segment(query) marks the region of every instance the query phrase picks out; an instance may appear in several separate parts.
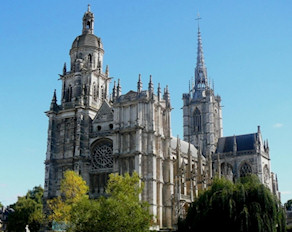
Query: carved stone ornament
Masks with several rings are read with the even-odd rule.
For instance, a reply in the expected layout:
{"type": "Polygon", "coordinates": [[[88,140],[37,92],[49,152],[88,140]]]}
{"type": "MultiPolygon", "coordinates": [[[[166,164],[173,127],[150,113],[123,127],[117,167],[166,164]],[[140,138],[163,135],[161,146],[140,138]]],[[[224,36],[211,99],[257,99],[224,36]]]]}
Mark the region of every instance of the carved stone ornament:
{"type": "Polygon", "coordinates": [[[99,169],[112,168],[113,166],[113,160],[112,153],[113,155],[113,150],[111,145],[107,143],[101,143],[103,144],[99,144],[93,149],[92,160],[92,166],[94,170],[99,169]]]}

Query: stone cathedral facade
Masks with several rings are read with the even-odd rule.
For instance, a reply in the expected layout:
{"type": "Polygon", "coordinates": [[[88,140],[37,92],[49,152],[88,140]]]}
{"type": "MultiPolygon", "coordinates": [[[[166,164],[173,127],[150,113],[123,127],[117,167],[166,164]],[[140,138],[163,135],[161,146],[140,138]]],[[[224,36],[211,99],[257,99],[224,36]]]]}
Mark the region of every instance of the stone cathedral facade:
{"type": "Polygon", "coordinates": [[[74,39],[70,52],[70,66],[69,70],[64,64],[63,72],[60,76],[62,83],[61,103],[57,102],[56,92],[54,92],[50,107],[46,113],[49,119],[47,148],[45,164],[45,190],[44,195],[46,199],[52,198],[60,194],[60,182],[66,169],[74,170],[85,179],[90,188],[89,197],[96,198],[104,194],[109,173],[117,173],[122,174],[136,171],[146,186],[140,198],[150,204],[150,213],[154,215],[155,224],[153,229],[170,229],[175,227],[179,215],[183,216],[189,204],[198,195],[198,191],[204,189],[211,183],[213,176],[218,175],[223,175],[232,180],[249,173],[255,173],[274,193],[278,195],[276,176],[271,172],[268,143],[262,141],[260,129],[254,134],[227,137],[223,137],[222,115],[219,95],[215,96],[213,89],[209,86],[203,53],[200,31],[198,33],[198,45],[197,64],[195,70],[195,84],[190,88],[189,93],[183,94],[183,118],[184,136],[183,140],[172,136],[171,129],[171,106],[170,95],[167,85],[162,91],[159,85],[154,89],[151,77],[147,86],[143,89],[140,74],[137,83],[137,90],[122,94],[120,80],[114,81],[112,92],[109,86],[111,79],[108,67],[103,64],[104,49],[101,39],[94,35],[94,16],[89,8],[82,18],[82,34],[74,39]]]}

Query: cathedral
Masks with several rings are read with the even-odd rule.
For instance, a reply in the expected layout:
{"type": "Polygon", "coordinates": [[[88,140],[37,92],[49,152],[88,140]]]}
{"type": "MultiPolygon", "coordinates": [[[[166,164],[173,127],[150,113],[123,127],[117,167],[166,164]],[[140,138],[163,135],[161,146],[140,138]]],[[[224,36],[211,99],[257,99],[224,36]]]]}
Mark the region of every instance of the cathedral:
{"type": "Polygon", "coordinates": [[[137,83],[137,89],[122,94],[121,83],[119,79],[113,82],[113,87],[110,92],[110,83],[112,79],[109,73],[109,68],[103,64],[104,50],[101,39],[94,34],[94,14],[88,9],[82,18],[82,34],[76,37],[70,50],[70,69],[64,65],[63,72],[60,76],[62,83],[61,97],[58,104],[56,91],[54,92],[50,107],[46,114],[49,118],[47,148],[45,163],[45,199],[49,199],[60,195],[60,184],[64,171],[73,170],[84,178],[89,186],[89,194],[92,199],[104,195],[109,173],[117,173],[121,174],[137,172],[145,185],[141,199],[148,202],[150,212],[154,217],[154,230],[168,230],[174,228],[179,216],[184,216],[189,204],[198,196],[198,192],[208,187],[215,176],[224,176],[233,181],[250,173],[256,174],[259,178],[273,193],[279,197],[277,178],[271,171],[268,141],[263,140],[259,126],[255,133],[233,136],[223,137],[222,113],[220,96],[214,94],[214,90],[209,83],[204,59],[200,29],[198,27],[198,37],[197,60],[195,71],[195,82],[183,96],[183,139],[171,135],[171,102],[168,87],[154,89],[151,77],[147,86],[143,88],[140,74],[137,83]]]}

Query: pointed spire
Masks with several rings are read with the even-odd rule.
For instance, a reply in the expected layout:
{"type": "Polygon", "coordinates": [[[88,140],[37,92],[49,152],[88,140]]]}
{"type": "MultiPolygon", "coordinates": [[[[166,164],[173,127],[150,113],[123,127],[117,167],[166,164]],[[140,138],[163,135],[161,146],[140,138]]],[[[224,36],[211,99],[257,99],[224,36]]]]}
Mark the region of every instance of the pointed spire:
{"type": "Polygon", "coordinates": [[[114,101],[115,99],[117,94],[116,81],[114,81],[114,85],[112,93],[112,97],[114,101]]]}
{"type": "Polygon", "coordinates": [[[137,86],[137,91],[139,94],[142,90],[142,87],[141,74],[139,74],[139,76],[137,86]]]}
{"type": "Polygon", "coordinates": [[[110,66],[106,65],[105,75],[108,77],[109,77],[109,67],[110,66]]]}
{"type": "Polygon", "coordinates": [[[195,90],[200,90],[204,89],[209,86],[208,85],[207,70],[205,64],[203,51],[202,40],[201,36],[200,27],[198,27],[198,38],[197,57],[197,62],[195,70],[195,90]]]}
{"type": "Polygon", "coordinates": [[[55,111],[57,111],[58,107],[57,103],[56,90],[55,88],[51,103],[50,110],[55,111]]]}
{"type": "Polygon", "coordinates": [[[88,4],[88,7],[87,12],[90,12],[90,4],[88,4]]]}
{"type": "Polygon", "coordinates": [[[160,83],[158,83],[157,93],[158,99],[159,102],[161,98],[161,90],[160,83]]]}
{"type": "Polygon", "coordinates": [[[56,90],[55,88],[52,100],[52,103],[56,104],[57,100],[56,94],[56,90]]]}
{"type": "Polygon", "coordinates": [[[66,66],[66,62],[65,61],[63,68],[63,76],[66,75],[67,70],[66,66]]]}
{"type": "Polygon", "coordinates": [[[170,95],[168,90],[168,86],[167,84],[165,90],[164,88],[164,93],[163,98],[166,102],[166,105],[170,108],[171,107],[170,100],[170,95]]]}
{"type": "Polygon", "coordinates": [[[149,96],[152,92],[153,93],[154,88],[153,87],[152,79],[152,75],[150,75],[150,78],[148,86],[149,96]]]}
{"type": "Polygon", "coordinates": [[[121,90],[120,79],[118,79],[117,92],[117,97],[120,97],[121,95],[121,90]]]}
{"type": "Polygon", "coordinates": [[[257,129],[257,133],[260,134],[261,132],[260,126],[258,125],[257,129]]]}

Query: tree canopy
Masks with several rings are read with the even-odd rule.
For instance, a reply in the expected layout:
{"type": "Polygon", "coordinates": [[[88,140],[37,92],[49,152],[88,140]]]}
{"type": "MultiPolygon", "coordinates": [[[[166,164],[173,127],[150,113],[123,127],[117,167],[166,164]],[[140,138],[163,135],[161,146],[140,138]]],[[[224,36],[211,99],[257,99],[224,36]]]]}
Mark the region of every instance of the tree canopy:
{"type": "Polygon", "coordinates": [[[50,218],[58,222],[65,222],[67,227],[67,231],[90,232],[102,231],[123,232],[128,232],[132,231],[139,232],[149,231],[150,224],[152,217],[149,213],[148,204],[139,200],[139,195],[142,191],[143,185],[137,173],[133,173],[133,175],[126,174],[122,176],[115,174],[110,174],[106,191],[106,196],[95,199],[89,199],[87,194],[88,188],[82,178],[72,171],[67,171],[62,181],[61,188],[62,196],[48,201],[49,206],[52,211],[50,218]]]}
{"type": "Polygon", "coordinates": [[[178,231],[234,231],[245,232],[249,231],[266,232],[285,231],[285,225],[286,227],[284,212],[279,202],[274,195],[272,195],[269,189],[262,184],[260,182],[256,176],[248,176],[241,179],[235,184],[225,179],[215,179],[210,188],[202,193],[192,204],[189,209],[185,220],[181,220],[178,225],[178,231]]]}
{"type": "Polygon", "coordinates": [[[288,200],[285,204],[285,206],[286,210],[287,210],[291,211],[292,209],[292,199],[288,200]]]}
{"type": "Polygon", "coordinates": [[[51,213],[48,220],[59,222],[66,223],[70,222],[70,214],[71,210],[74,205],[79,203],[83,198],[87,199],[88,197],[87,193],[89,189],[82,177],[77,174],[71,170],[67,170],[69,171],[64,172],[64,177],[61,182],[61,196],[51,199],[47,201],[48,207],[50,209],[51,213]]]}
{"type": "Polygon", "coordinates": [[[19,197],[17,202],[10,206],[15,211],[9,215],[8,219],[8,223],[7,227],[8,231],[16,232],[25,230],[26,225],[28,225],[31,232],[39,231],[41,225],[43,221],[43,204],[42,206],[43,189],[41,186],[37,186],[32,189],[34,190],[29,190],[25,197],[19,197]]]}

